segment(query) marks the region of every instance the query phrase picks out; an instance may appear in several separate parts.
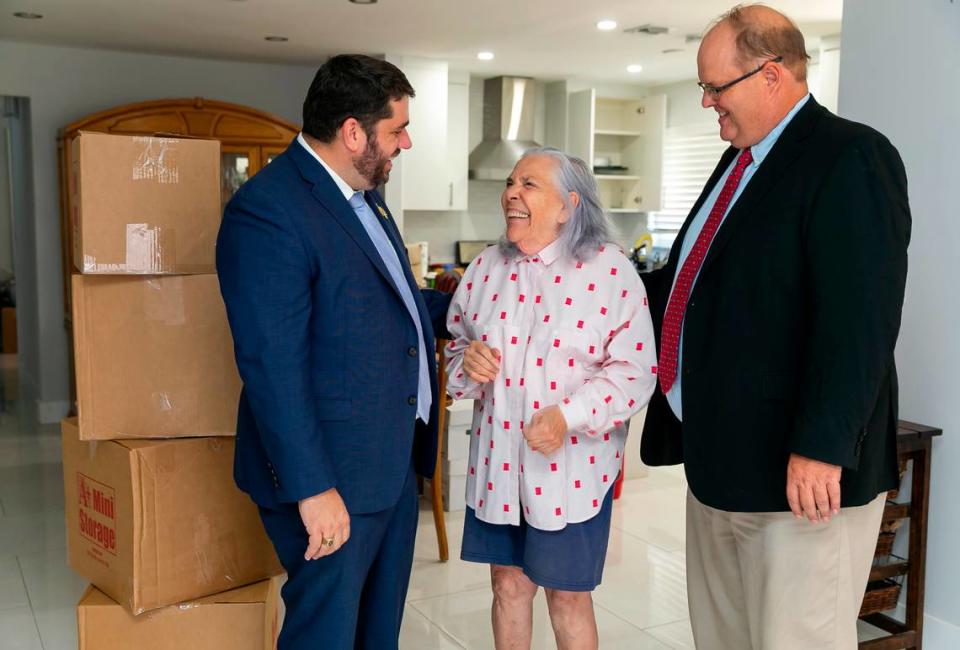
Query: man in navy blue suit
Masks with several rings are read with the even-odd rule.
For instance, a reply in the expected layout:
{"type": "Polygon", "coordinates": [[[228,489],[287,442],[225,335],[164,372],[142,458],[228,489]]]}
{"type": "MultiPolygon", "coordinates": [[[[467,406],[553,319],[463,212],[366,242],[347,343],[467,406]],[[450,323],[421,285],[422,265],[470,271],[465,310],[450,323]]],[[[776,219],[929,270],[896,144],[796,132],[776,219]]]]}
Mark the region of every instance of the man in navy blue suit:
{"type": "Polygon", "coordinates": [[[385,61],[357,55],[334,56],[319,69],[304,102],[302,132],[289,148],[239,190],[225,210],[217,245],[217,267],[243,385],[237,424],[235,481],[258,505],[266,529],[289,576],[283,590],[286,615],[279,643],[282,650],[369,648],[396,649],[412,559],[417,520],[415,473],[432,476],[436,452],[437,392],[433,333],[445,334],[444,320],[450,296],[418,289],[406,259],[401,235],[376,188],[388,180],[394,157],[412,145],[408,132],[408,102],[415,92],[401,71],[385,61]]]}

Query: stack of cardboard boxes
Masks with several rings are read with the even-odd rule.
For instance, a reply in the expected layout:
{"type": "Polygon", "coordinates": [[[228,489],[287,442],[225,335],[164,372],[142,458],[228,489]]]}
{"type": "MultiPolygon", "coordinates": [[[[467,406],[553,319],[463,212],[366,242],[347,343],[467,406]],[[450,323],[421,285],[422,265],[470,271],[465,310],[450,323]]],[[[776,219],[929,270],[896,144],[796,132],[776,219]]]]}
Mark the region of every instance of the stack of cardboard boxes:
{"type": "Polygon", "coordinates": [[[232,475],[235,424],[240,383],[234,362],[231,337],[215,273],[215,240],[220,220],[219,143],[215,141],[82,133],[73,143],[74,265],[81,272],[73,277],[73,325],[78,415],[61,423],[69,565],[92,583],[77,607],[79,648],[110,650],[123,648],[264,650],[275,647],[277,621],[279,564],[252,502],[234,486],[232,475]]]}
{"type": "Polygon", "coordinates": [[[443,438],[443,446],[441,452],[441,472],[443,503],[445,511],[461,511],[465,509],[465,488],[471,437],[471,429],[474,410],[474,400],[460,399],[447,407],[447,431],[443,438]]]}

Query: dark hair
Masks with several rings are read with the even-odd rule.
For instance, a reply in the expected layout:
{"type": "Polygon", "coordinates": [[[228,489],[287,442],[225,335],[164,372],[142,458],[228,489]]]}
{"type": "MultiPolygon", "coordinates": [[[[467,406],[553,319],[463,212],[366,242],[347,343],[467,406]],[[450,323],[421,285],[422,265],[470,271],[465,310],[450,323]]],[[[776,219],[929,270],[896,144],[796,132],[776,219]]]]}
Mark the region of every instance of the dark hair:
{"type": "Polygon", "coordinates": [[[771,59],[778,56],[782,57],[784,66],[792,72],[797,81],[806,81],[808,55],[805,48],[804,36],[795,23],[783,14],[761,4],[757,3],[749,5],[737,5],[717,19],[716,24],[727,22],[736,33],[736,44],[741,66],[745,69],[753,66],[757,59],[771,59]]]}
{"type": "Polygon", "coordinates": [[[332,141],[343,122],[352,117],[358,120],[369,137],[373,136],[376,123],[393,115],[390,101],[396,101],[406,96],[414,97],[414,90],[401,70],[389,62],[364,55],[338,55],[331,58],[319,68],[311,84],[303,105],[303,132],[325,143],[332,141]]]}

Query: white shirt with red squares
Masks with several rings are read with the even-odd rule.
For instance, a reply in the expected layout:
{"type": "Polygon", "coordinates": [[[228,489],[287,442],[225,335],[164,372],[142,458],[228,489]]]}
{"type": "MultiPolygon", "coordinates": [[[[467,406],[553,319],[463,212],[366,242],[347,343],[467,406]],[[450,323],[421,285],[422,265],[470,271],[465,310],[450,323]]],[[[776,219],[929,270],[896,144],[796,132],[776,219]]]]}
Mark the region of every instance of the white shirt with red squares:
{"type": "Polygon", "coordinates": [[[535,255],[506,258],[496,246],[489,247],[469,265],[452,301],[446,322],[453,338],[446,352],[449,395],[475,400],[465,500],[480,520],[495,524],[519,524],[522,511],[527,524],[542,530],[560,530],[568,523],[584,522],[597,514],[620,469],[629,418],[647,404],[656,382],[656,351],[645,289],[633,266],[617,246],[606,245],[589,261],[579,262],[564,255],[559,239],[535,255]],[[529,449],[522,432],[539,409],[558,404],[569,427],[563,447],[548,456],[529,449]],[[474,339],[501,351],[500,372],[494,381],[481,385],[469,378],[463,369],[463,352],[474,339]]]}

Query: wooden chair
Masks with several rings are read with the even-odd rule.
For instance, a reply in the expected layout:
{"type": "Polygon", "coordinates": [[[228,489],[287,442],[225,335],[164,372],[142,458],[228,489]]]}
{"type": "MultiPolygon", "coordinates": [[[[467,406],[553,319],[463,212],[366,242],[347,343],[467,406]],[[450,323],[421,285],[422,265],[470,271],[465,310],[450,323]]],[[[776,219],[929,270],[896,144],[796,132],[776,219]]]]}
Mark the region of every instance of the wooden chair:
{"type": "Polygon", "coordinates": [[[438,437],[434,476],[431,481],[432,497],[432,507],[438,542],[440,562],[446,562],[449,558],[449,553],[442,499],[442,470],[441,463],[443,444],[447,426],[447,407],[453,402],[446,394],[447,378],[444,359],[444,350],[449,341],[437,338],[436,345],[439,403],[438,408],[438,437]]]}

